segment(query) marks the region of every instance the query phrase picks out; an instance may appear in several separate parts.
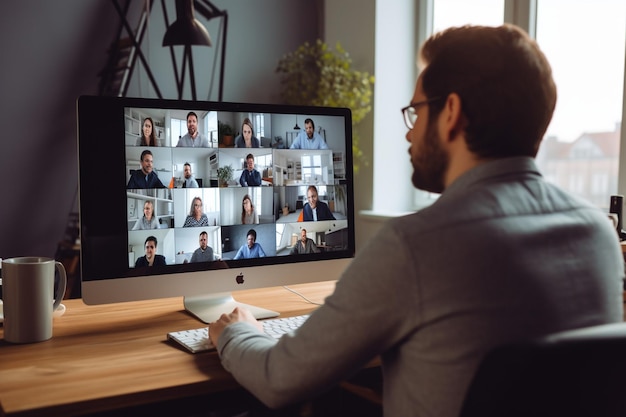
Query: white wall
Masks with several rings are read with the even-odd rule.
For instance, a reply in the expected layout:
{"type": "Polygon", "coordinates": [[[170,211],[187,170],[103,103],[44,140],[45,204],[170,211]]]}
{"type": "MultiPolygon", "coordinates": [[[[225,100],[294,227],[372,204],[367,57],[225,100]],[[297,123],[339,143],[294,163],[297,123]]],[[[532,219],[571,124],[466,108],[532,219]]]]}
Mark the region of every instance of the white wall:
{"type": "MultiPolygon", "coordinates": [[[[337,41],[349,52],[352,59],[353,68],[378,76],[375,72],[375,59],[376,45],[375,41],[376,21],[376,0],[330,0],[325,2],[324,21],[324,34],[327,44],[333,47],[337,41]]],[[[368,164],[360,163],[355,183],[355,194],[357,250],[369,240],[379,227],[379,223],[358,214],[361,210],[371,210],[373,201],[373,168],[375,161],[373,132],[374,122],[373,113],[375,109],[359,123],[357,129],[360,139],[360,147],[368,160],[368,164]]],[[[393,50],[394,45],[388,47],[393,50]]],[[[383,2],[386,4],[394,2],[383,2]]]]}

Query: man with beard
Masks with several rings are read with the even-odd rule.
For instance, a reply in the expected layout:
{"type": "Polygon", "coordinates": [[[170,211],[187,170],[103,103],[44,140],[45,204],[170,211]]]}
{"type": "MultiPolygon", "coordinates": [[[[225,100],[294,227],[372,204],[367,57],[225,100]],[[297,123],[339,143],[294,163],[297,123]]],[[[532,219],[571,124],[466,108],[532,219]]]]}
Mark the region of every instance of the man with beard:
{"type": "Polygon", "coordinates": [[[190,260],[191,263],[202,262],[209,262],[215,260],[213,250],[208,244],[208,234],[206,231],[202,231],[199,236],[199,247],[194,252],[190,260]]]}
{"type": "Polygon", "coordinates": [[[127,189],[137,189],[160,188],[165,188],[165,187],[158,177],[158,174],[153,169],[153,156],[151,150],[143,150],[140,156],[140,160],[141,168],[138,170],[133,170],[127,184],[127,189]]]}
{"type": "Polygon", "coordinates": [[[188,133],[181,137],[178,142],[176,146],[179,147],[209,147],[209,143],[207,138],[198,132],[198,120],[197,116],[195,112],[189,112],[187,115],[187,123],[188,133]]]}
{"type": "Polygon", "coordinates": [[[280,339],[277,343],[260,333],[254,319],[247,310],[236,309],[208,327],[223,364],[245,388],[270,407],[277,408],[316,395],[345,378],[377,356],[382,360],[384,415],[457,417],[473,375],[485,354],[497,346],[562,330],[622,321],[622,282],[624,267],[616,233],[603,211],[545,182],[533,161],[556,104],[556,89],[549,64],[536,43],[517,27],[505,25],[498,27],[463,26],[435,34],[421,47],[421,70],[410,104],[402,109],[413,168],[412,182],[417,188],[442,194],[434,204],[416,213],[391,220],[356,257],[337,282],[336,289],[293,336],[280,339]]]}
{"type": "Polygon", "coordinates": [[[184,178],[182,182],[182,188],[197,188],[200,186],[199,185],[195,178],[192,174],[192,171],[190,163],[186,162],[185,161],[183,168],[183,172],[184,178]]]}

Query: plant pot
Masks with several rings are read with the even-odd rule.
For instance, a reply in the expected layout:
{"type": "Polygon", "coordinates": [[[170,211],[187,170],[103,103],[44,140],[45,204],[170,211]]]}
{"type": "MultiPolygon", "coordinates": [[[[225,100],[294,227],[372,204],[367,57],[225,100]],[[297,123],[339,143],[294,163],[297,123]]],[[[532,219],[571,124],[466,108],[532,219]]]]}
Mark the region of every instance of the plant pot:
{"type": "Polygon", "coordinates": [[[232,135],[224,135],[222,139],[222,142],[224,146],[228,147],[232,147],[234,144],[234,136],[232,135]]]}

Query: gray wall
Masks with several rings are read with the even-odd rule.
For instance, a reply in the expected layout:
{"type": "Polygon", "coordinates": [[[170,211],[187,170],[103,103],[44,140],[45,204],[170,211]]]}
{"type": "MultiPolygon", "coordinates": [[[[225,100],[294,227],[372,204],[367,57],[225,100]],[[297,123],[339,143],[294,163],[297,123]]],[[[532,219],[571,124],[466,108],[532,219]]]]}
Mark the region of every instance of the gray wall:
{"type": "MultiPolygon", "coordinates": [[[[76,123],[75,104],[77,96],[97,93],[98,75],[107,58],[107,51],[120,21],[110,1],[58,0],[53,2],[41,0],[22,0],[18,2],[0,2],[0,50],[3,62],[0,78],[0,114],[2,130],[0,141],[0,172],[3,184],[0,200],[0,257],[33,255],[53,256],[65,229],[68,213],[74,209],[77,180],[76,123]]],[[[273,71],[282,54],[292,50],[304,41],[323,36],[324,9],[322,0],[214,0],[215,6],[228,9],[229,24],[224,101],[278,102],[279,77],[273,71]]],[[[154,22],[149,43],[150,62],[165,98],[177,98],[174,83],[168,83],[171,62],[160,46],[161,37],[154,22]]],[[[154,96],[144,76],[132,83],[129,95],[154,96]]],[[[156,2],[153,13],[160,15],[161,2],[156,2]]],[[[92,178],[94,187],[103,179],[92,178]]],[[[173,1],[171,7],[170,19],[174,16],[173,1]]],[[[203,73],[196,72],[197,80],[203,73]]]]}

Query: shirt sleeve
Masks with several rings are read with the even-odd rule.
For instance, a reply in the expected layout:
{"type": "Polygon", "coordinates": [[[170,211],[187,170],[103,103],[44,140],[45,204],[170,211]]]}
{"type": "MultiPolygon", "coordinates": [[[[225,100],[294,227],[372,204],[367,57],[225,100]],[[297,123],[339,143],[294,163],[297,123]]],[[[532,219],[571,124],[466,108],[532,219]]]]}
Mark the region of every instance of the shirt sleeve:
{"type": "Polygon", "coordinates": [[[295,333],[283,336],[275,345],[244,322],[226,327],[219,340],[217,349],[223,365],[242,385],[268,406],[278,408],[317,394],[352,374],[378,355],[392,348],[414,330],[414,321],[419,318],[416,280],[407,278],[417,273],[411,268],[412,262],[398,237],[385,231],[376,237],[350,265],[337,283],[336,289],[295,333]],[[390,301],[404,308],[389,308],[390,301]]]}

